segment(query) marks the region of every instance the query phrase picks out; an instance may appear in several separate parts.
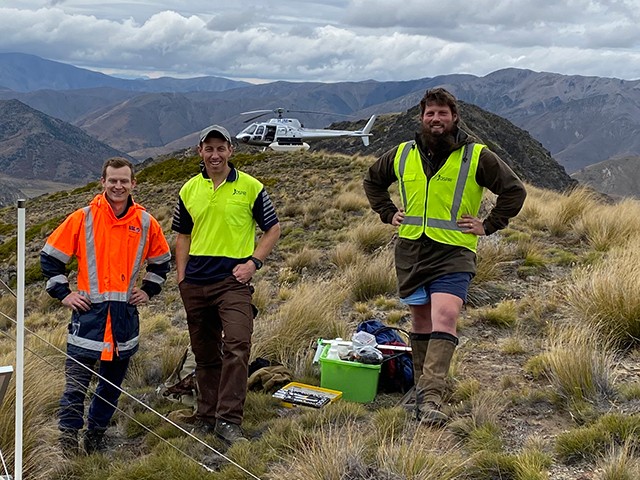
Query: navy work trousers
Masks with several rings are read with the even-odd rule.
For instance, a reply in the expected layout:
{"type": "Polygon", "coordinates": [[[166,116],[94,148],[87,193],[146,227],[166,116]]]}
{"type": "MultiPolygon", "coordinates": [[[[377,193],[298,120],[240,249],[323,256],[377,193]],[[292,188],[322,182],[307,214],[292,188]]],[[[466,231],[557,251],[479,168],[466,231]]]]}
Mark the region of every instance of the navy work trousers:
{"type": "MultiPolygon", "coordinates": [[[[64,392],[60,401],[59,426],[60,430],[79,430],[83,427],[84,405],[86,394],[98,359],[82,358],[67,358],[65,364],[66,383],[64,392]]],[[[98,374],[117,386],[118,388],[99,378],[96,389],[90,404],[87,421],[87,429],[106,429],[116,409],[120,393],[119,388],[123,381],[129,364],[129,358],[123,360],[105,361],[99,361],[98,374]]]]}

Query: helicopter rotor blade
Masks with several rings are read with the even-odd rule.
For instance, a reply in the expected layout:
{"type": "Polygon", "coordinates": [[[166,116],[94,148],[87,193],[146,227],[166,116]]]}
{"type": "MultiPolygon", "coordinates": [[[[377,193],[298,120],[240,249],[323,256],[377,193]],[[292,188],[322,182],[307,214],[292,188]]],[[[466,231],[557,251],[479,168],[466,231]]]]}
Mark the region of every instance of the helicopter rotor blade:
{"type": "MultiPolygon", "coordinates": [[[[269,113],[271,113],[271,111],[267,111],[263,113],[260,113],[251,117],[248,119],[244,120],[243,124],[244,123],[248,123],[251,122],[256,119],[265,115],[269,113]]],[[[256,112],[244,112],[247,113],[258,113],[256,112]]]]}
{"type": "Polygon", "coordinates": [[[317,114],[334,116],[349,117],[353,118],[355,116],[353,115],[343,114],[327,112],[312,111],[296,110],[287,110],[288,112],[299,113],[317,114]]]}
{"type": "Polygon", "coordinates": [[[240,115],[244,115],[260,113],[269,113],[274,111],[275,110],[261,109],[260,110],[256,110],[252,111],[241,112],[240,115]]]}

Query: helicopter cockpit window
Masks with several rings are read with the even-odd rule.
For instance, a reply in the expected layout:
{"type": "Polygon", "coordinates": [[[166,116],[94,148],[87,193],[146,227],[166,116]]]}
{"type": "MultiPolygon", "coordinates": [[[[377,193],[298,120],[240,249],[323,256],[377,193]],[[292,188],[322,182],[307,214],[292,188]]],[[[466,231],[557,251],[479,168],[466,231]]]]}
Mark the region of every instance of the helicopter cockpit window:
{"type": "Polygon", "coordinates": [[[255,132],[257,125],[255,124],[251,124],[246,130],[247,133],[249,134],[253,134],[255,132]]]}
{"type": "Polygon", "coordinates": [[[264,131],[264,126],[260,125],[257,129],[255,133],[257,135],[262,135],[264,131]]]}

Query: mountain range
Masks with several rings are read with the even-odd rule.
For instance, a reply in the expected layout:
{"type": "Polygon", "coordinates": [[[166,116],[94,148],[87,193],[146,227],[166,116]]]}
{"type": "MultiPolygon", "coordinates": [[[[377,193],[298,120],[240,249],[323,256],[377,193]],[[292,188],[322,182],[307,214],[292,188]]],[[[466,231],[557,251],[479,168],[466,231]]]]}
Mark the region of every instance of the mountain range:
{"type": "MultiPolygon", "coordinates": [[[[29,55],[0,53],[0,100],[15,99],[42,113],[77,127],[89,136],[119,152],[140,160],[195,145],[197,132],[207,124],[222,123],[234,134],[245,126],[243,111],[284,107],[293,112],[301,110],[328,113],[324,115],[292,113],[308,127],[324,127],[349,115],[356,119],[375,114],[406,112],[416,105],[426,89],[441,85],[448,88],[461,100],[508,120],[537,140],[567,172],[572,173],[608,159],[640,156],[640,137],[634,134],[640,127],[640,82],[596,77],[572,76],[509,68],[482,77],[456,74],[398,82],[341,82],[328,84],[315,82],[277,82],[255,85],[214,77],[203,77],[192,79],[121,79],[29,55]]],[[[6,136],[0,133],[0,152],[5,151],[6,136]]],[[[8,163],[0,157],[0,166],[8,163]]],[[[60,157],[64,163],[70,159],[60,157]]]]}

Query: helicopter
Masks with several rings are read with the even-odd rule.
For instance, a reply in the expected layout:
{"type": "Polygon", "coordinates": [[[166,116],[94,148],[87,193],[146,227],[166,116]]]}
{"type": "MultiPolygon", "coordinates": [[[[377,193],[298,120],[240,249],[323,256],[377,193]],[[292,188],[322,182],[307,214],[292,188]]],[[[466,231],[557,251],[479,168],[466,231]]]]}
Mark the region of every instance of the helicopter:
{"type": "Polygon", "coordinates": [[[243,115],[255,115],[244,122],[247,123],[269,113],[275,113],[279,116],[263,122],[252,123],[236,135],[236,139],[250,145],[268,147],[275,151],[291,151],[306,150],[310,148],[308,141],[346,137],[361,137],[364,145],[368,146],[372,128],[377,116],[372,115],[362,130],[351,131],[347,130],[315,129],[305,128],[299,120],[294,118],[288,118],[281,116],[286,112],[327,114],[323,112],[316,112],[289,110],[282,108],[277,108],[272,110],[258,110],[240,113],[243,115]]]}

